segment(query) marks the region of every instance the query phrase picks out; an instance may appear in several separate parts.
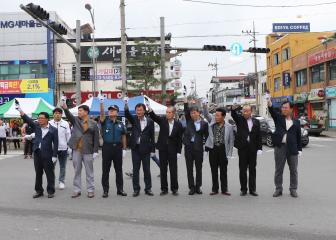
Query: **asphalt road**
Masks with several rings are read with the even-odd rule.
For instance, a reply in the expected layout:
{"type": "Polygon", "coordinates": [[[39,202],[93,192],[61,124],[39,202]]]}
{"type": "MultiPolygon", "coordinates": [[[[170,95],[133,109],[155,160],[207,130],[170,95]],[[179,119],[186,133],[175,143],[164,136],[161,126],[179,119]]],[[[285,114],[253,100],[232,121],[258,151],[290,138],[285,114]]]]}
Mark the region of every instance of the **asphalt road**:
{"type": "MultiPolygon", "coordinates": [[[[125,198],[115,196],[114,172],[111,176],[111,193],[108,199],[101,199],[102,190],[100,182],[101,174],[101,159],[95,161],[96,198],[88,199],[85,195],[78,199],[71,199],[72,190],[71,185],[73,173],[72,162],[68,161],[67,172],[67,188],[62,191],[57,191],[54,199],[41,198],[36,200],[32,199],[34,183],[34,170],[32,160],[24,160],[17,151],[7,156],[0,156],[0,240],[13,239],[84,239],[92,240],[123,239],[236,239],[336,239],[336,193],[334,189],[336,168],[336,138],[320,138],[312,138],[299,161],[299,199],[290,198],[288,190],[289,180],[288,166],[286,168],[284,178],[284,196],[275,200],[272,196],[274,190],[273,181],[274,167],[273,150],[265,146],[263,155],[259,157],[257,171],[257,190],[260,197],[239,197],[238,158],[231,159],[228,166],[229,188],[232,196],[209,196],[211,189],[211,177],[208,159],[204,161],[203,173],[203,195],[188,196],[186,172],[184,158],[179,163],[179,174],[180,194],[177,198],[171,195],[160,197],[159,171],[152,161],[152,172],[154,197],[145,196],[142,192],[139,198],[131,198],[132,188],[131,179],[124,177],[125,191],[130,195],[125,198]]],[[[124,171],[131,169],[130,153],[124,163],[124,171]]],[[[141,181],[142,189],[145,184],[141,181]]]]}

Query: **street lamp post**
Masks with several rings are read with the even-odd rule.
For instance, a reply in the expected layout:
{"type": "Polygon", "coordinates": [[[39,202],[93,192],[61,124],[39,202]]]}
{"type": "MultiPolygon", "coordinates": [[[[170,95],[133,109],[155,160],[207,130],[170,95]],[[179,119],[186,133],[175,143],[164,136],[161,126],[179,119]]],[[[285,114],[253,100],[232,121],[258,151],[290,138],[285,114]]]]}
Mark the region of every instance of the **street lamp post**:
{"type": "Polygon", "coordinates": [[[86,8],[89,12],[91,17],[93,27],[92,38],[92,65],[93,71],[92,88],[93,96],[95,96],[97,91],[96,72],[97,74],[96,59],[96,54],[95,37],[95,23],[94,10],[90,4],[85,4],[85,10],[86,8]]]}

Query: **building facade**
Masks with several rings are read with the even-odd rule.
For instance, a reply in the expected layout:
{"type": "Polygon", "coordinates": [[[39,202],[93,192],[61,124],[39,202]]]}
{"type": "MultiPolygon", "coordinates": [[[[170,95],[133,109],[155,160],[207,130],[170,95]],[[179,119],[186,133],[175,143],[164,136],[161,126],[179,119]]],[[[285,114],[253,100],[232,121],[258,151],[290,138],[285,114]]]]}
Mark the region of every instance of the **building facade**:
{"type": "Polygon", "coordinates": [[[270,51],[267,55],[267,86],[273,99],[273,104],[275,107],[279,107],[282,101],[286,99],[294,102],[294,94],[296,91],[296,87],[293,66],[293,59],[301,54],[306,52],[320,45],[321,40],[321,36],[330,36],[334,33],[328,32],[306,32],[304,33],[276,34],[271,34],[266,37],[266,47],[270,49],[270,51]]]}

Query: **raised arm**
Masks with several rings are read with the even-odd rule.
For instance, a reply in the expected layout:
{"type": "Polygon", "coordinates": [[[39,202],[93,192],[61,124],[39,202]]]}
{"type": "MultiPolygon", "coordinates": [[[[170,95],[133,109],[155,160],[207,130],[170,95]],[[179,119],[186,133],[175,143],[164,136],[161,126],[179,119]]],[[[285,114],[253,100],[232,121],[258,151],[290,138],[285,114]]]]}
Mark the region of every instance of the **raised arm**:
{"type": "Polygon", "coordinates": [[[155,114],[155,113],[150,107],[149,111],[149,115],[152,120],[158,124],[161,125],[161,124],[163,120],[163,118],[155,114]]]}
{"type": "Polygon", "coordinates": [[[36,126],[33,120],[24,113],[21,111],[20,110],[20,114],[24,122],[28,124],[28,126],[32,127],[33,129],[34,132],[36,128],[36,126]]]}
{"type": "Polygon", "coordinates": [[[128,103],[127,105],[126,103],[124,109],[125,117],[133,126],[135,122],[135,121],[134,117],[130,114],[129,109],[128,103]]]}
{"type": "Polygon", "coordinates": [[[207,104],[203,104],[203,112],[204,116],[210,124],[211,120],[212,122],[212,116],[213,115],[209,114],[208,105],[207,104]]]}
{"type": "Polygon", "coordinates": [[[68,108],[63,108],[65,114],[67,119],[70,121],[72,125],[75,125],[75,118],[71,112],[70,112],[68,108]]]}
{"type": "Polygon", "coordinates": [[[100,103],[100,121],[102,124],[105,120],[106,116],[105,117],[104,103],[102,100],[100,103]]]}
{"type": "Polygon", "coordinates": [[[237,112],[238,108],[231,108],[231,116],[235,122],[238,127],[239,122],[240,124],[241,117],[237,112]]]}

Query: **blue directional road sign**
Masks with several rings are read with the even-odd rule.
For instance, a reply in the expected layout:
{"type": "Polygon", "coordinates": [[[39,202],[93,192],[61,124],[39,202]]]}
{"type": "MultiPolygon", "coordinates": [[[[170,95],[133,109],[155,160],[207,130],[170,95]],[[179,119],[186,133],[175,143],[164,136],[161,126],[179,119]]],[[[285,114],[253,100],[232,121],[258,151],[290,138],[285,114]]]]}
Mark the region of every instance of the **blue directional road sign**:
{"type": "Polygon", "coordinates": [[[237,43],[233,43],[230,48],[230,51],[233,55],[238,56],[242,54],[243,52],[243,47],[240,43],[236,42],[237,43]]]}

